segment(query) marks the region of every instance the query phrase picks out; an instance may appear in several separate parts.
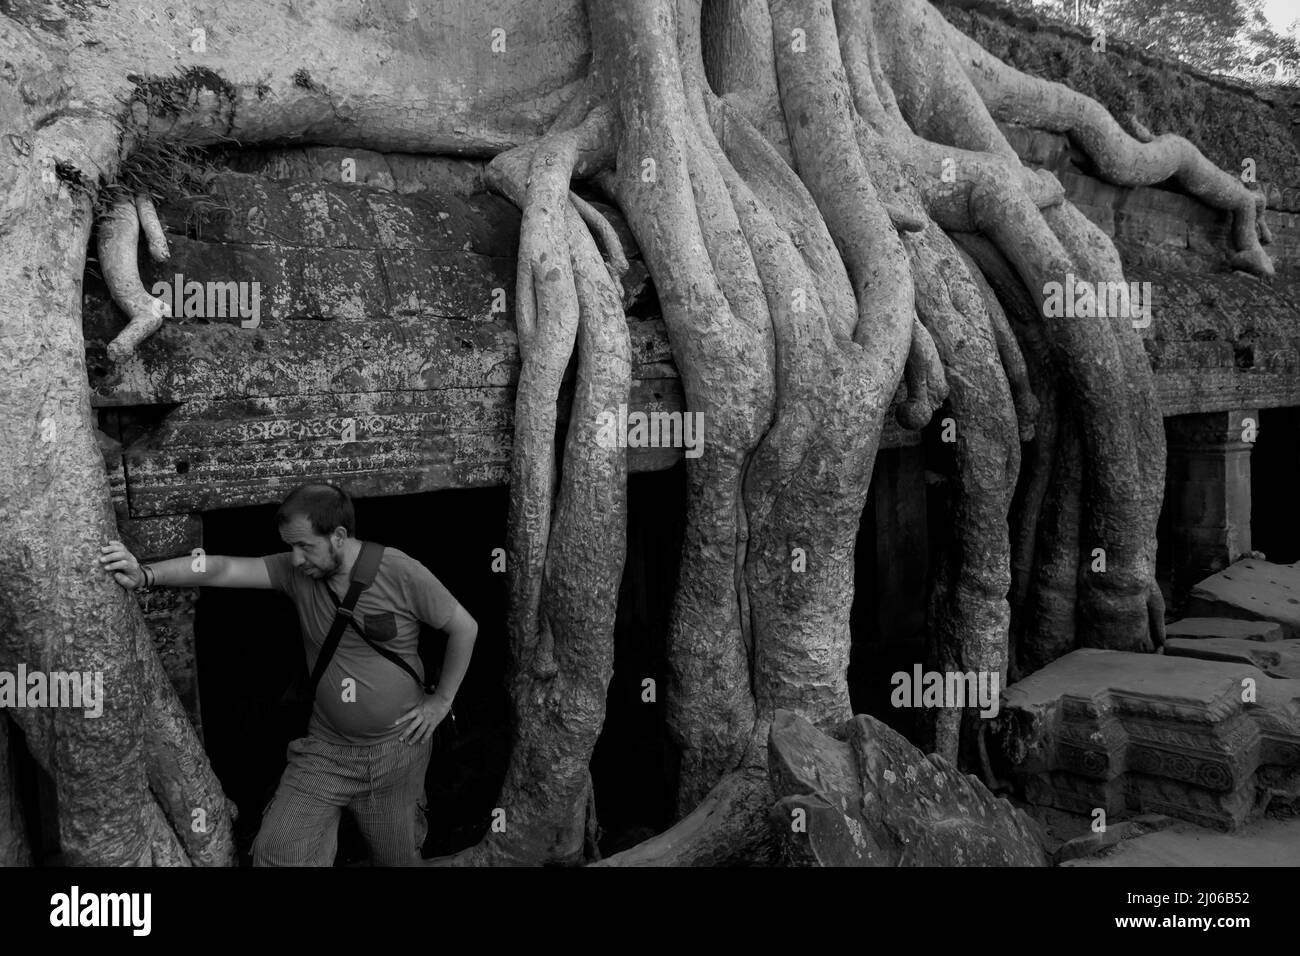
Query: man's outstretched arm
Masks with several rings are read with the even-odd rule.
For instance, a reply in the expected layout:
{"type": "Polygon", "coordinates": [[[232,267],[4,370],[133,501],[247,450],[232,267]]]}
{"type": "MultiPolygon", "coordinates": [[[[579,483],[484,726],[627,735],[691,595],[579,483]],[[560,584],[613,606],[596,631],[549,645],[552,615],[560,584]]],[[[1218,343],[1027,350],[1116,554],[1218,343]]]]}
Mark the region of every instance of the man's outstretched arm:
{"type": "Polygon", "coordinates": [[[111,574],[121,587],[130,590],[145,586],[195,587],[199,586],[270,589],[272,585],[265,561],[259,557],[236,557],[217,555],[204,555],[199,565],[203,570],[194,570],[195,558],[184,556],[149,564],[146,571],[120,541],[111,541],[101,549],[99,560],[104,571],[111,574]]]}

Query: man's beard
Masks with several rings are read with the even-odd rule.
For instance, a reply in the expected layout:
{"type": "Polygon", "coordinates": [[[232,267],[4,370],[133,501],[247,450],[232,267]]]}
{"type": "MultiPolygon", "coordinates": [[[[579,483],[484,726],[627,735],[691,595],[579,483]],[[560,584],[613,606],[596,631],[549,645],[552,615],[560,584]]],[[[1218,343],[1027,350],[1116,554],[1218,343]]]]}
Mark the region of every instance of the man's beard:
{"type": "Polygon", "coordinates": [[[342,549],[329,542],[330,552],[327,561],[327,566],[323,568],[312,565],[309,565],[313,576],[323,579],[328,579],[338,573],[342,565],[342,549]]]}

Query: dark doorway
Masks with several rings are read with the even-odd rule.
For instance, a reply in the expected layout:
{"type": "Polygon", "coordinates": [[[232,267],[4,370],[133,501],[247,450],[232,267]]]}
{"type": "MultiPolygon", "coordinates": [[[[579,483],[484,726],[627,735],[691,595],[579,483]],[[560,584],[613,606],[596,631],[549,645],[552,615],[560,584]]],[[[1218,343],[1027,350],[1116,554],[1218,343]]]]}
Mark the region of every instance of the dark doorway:
{"type": "MultiPolygon", "coordinates": [[[[424,857],[449,854],[476,843],[488,827],[510,753],[509,704],[505,688],[508,647],[506,574],[492,571],[493,549],[505,545],[508,488],[491,488],[356,500],[357,536],[400,549],[426,565],[480,625],[473,660],[456,701],[456,734],[432,757],[426,784],[430,822],[424,857]]],[[[607,718],[591,762],[603,854],[614,853],[668,826],[676,784],[676,756],[667,736],[664,713],[667,684],[667,622],[675,585],[685,518],[685,469],[681,463],[670,470],[629,475],[628,557],[621,586],[615,633],[615,671],[608,698],[607,718]],[[655,701],[643,701],[644,679],[655,680],[655,701]]],[[[223,787],[239,808],[237,839],[245,864],[264,809],[285,764],[285,748],[293,732],[279,724],[277,704],[302,653],[296,614],[290,600],[275,592],[205,588],[196,607],[196,638],[205,745],[223,787]]],[[[275,523],[276,504],[205,513],[204,546],[209,554],[256,556],[285,551],[275,523]]],[[[340,834],[339,865],[363,861],[366,852],[345,815],[340,834]]],[[[441,648],[421,647],[426,663],[440,659],[441,648]]]]}
{"type": "Polygon", "coordinates": [[[1297,476],[1300,472],[1300,408],[1270,408],[1261,410],[1258,437],[1251,454],[1251,548],[1261,552],[1273,563],[1292,563],[1300,561],[1300,496],[1297,492],[1297,476]]]}
{"type": "Polygon", "coordinates": [[[926,602],[929,591],[930,512],[940,506],[935,493],[927,491],[927,454],[936,455],[920,445],[882,449],[877,456],[855,546],[855,590],[850,619],[852,642],[848,679],[853,713],[871,715],[908,737],[916,735],[912,711],[891,706],[891,675],[899,671],[910,673],[914,664],[925,660],[926,602]]]}
{"type": "MultiPolygon", "coordinates": [[[[479,623],[473,662],[457,697],[455,733],[435,753],[428,772],[429,828],[425,856],[454,852],[477,841],[489,823],[509,752],[508,707],[503,681],[506,659],[506,575],[492,570],[493,549],[504,546],[508,499],[505,487],[356,500],[357,536],[402,550],[428,567],[479,623]]],[[[280,723],[277,703],[303,653],[293,603],[276,592],[204,588],[197,606],[195,628],[206,748],[226,792],[238,805],[237,842],[246,855],[285,762],[285,746],[293,734],[280,723]]],[[[210,512],[204,515],[204,547],[211,554],[255,556],[286,551],[275,522],[276,504],[210,512]]],[[[365,854],[346,823],[341,831],[339,863],[353,862],[365,854]]],[[[424,640],[420,651],[427,663],[440,659],[441,649],[424,640]]]]}
{"type": "Polygon", "coordinates": [[[628,848],[664,829],[671,824],[677,780],[677,751],[668,738],[665,711],[668,675],[667,635],[669,615],[677,581],[681,547],[685,529],[686,486],[684,461],[669,470],[631,474],[628,483],[628,552],[621,586],[615,633],[615,665],[607,700],[606,720],[591,761],[602,856],[628,848]]]}

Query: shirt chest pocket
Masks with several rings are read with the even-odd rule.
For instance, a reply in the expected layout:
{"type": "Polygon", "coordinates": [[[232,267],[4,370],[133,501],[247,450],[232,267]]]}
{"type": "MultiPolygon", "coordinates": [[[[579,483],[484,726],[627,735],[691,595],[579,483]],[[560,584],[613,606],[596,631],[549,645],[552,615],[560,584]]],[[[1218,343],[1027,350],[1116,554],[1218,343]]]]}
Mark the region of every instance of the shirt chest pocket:
{"type": "Polygon", "coordinates": [[[362,625],[368,638],[372,641],[380,644],[391,641],[397,637],[397,625],[396,616],[391,612],[377,612],[365,616],[362,625]]]}

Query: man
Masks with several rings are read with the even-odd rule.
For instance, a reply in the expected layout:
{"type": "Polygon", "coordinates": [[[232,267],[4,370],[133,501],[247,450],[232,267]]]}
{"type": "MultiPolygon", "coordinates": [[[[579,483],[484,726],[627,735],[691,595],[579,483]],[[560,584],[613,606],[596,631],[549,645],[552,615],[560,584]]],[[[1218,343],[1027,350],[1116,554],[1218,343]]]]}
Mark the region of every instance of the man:
{"type": "MultiPolygon", "coordinates": [[[[446,717],[469,664],[477,631],[476,622],[428,569],[398,549],[386,548],[371,586],[361,593],[355,608],[356,621],[368,638],[400,656],[424,679],[417,650],[420,621],[447,633],[448,641],[438,686],[428,695],[403,668],[377,652],[348,626],[318,686],[307,736],[290,742],[288,763],[252,848],[255,866],[331,866],[337,849],[337,827],[343,807],[351,809],[376,865],[406,865],[417,862],[425,834],[424,781],[435,728],[446,717]]],[[[356,538],[353,505],[345,491],[330,483],[307,483],[290,492],[276,515],[281,538],[293,551],[256,558],[206,555],[204,570],[194,571],[188,556],[143,566],[117,540],[102,548],[100,562],[122,587],[191,586],[271,588],[290,596],[297,609],[309,669],[313,667],[336,613],[325,586],[342,601],[362,545],[356,538]]]]}

